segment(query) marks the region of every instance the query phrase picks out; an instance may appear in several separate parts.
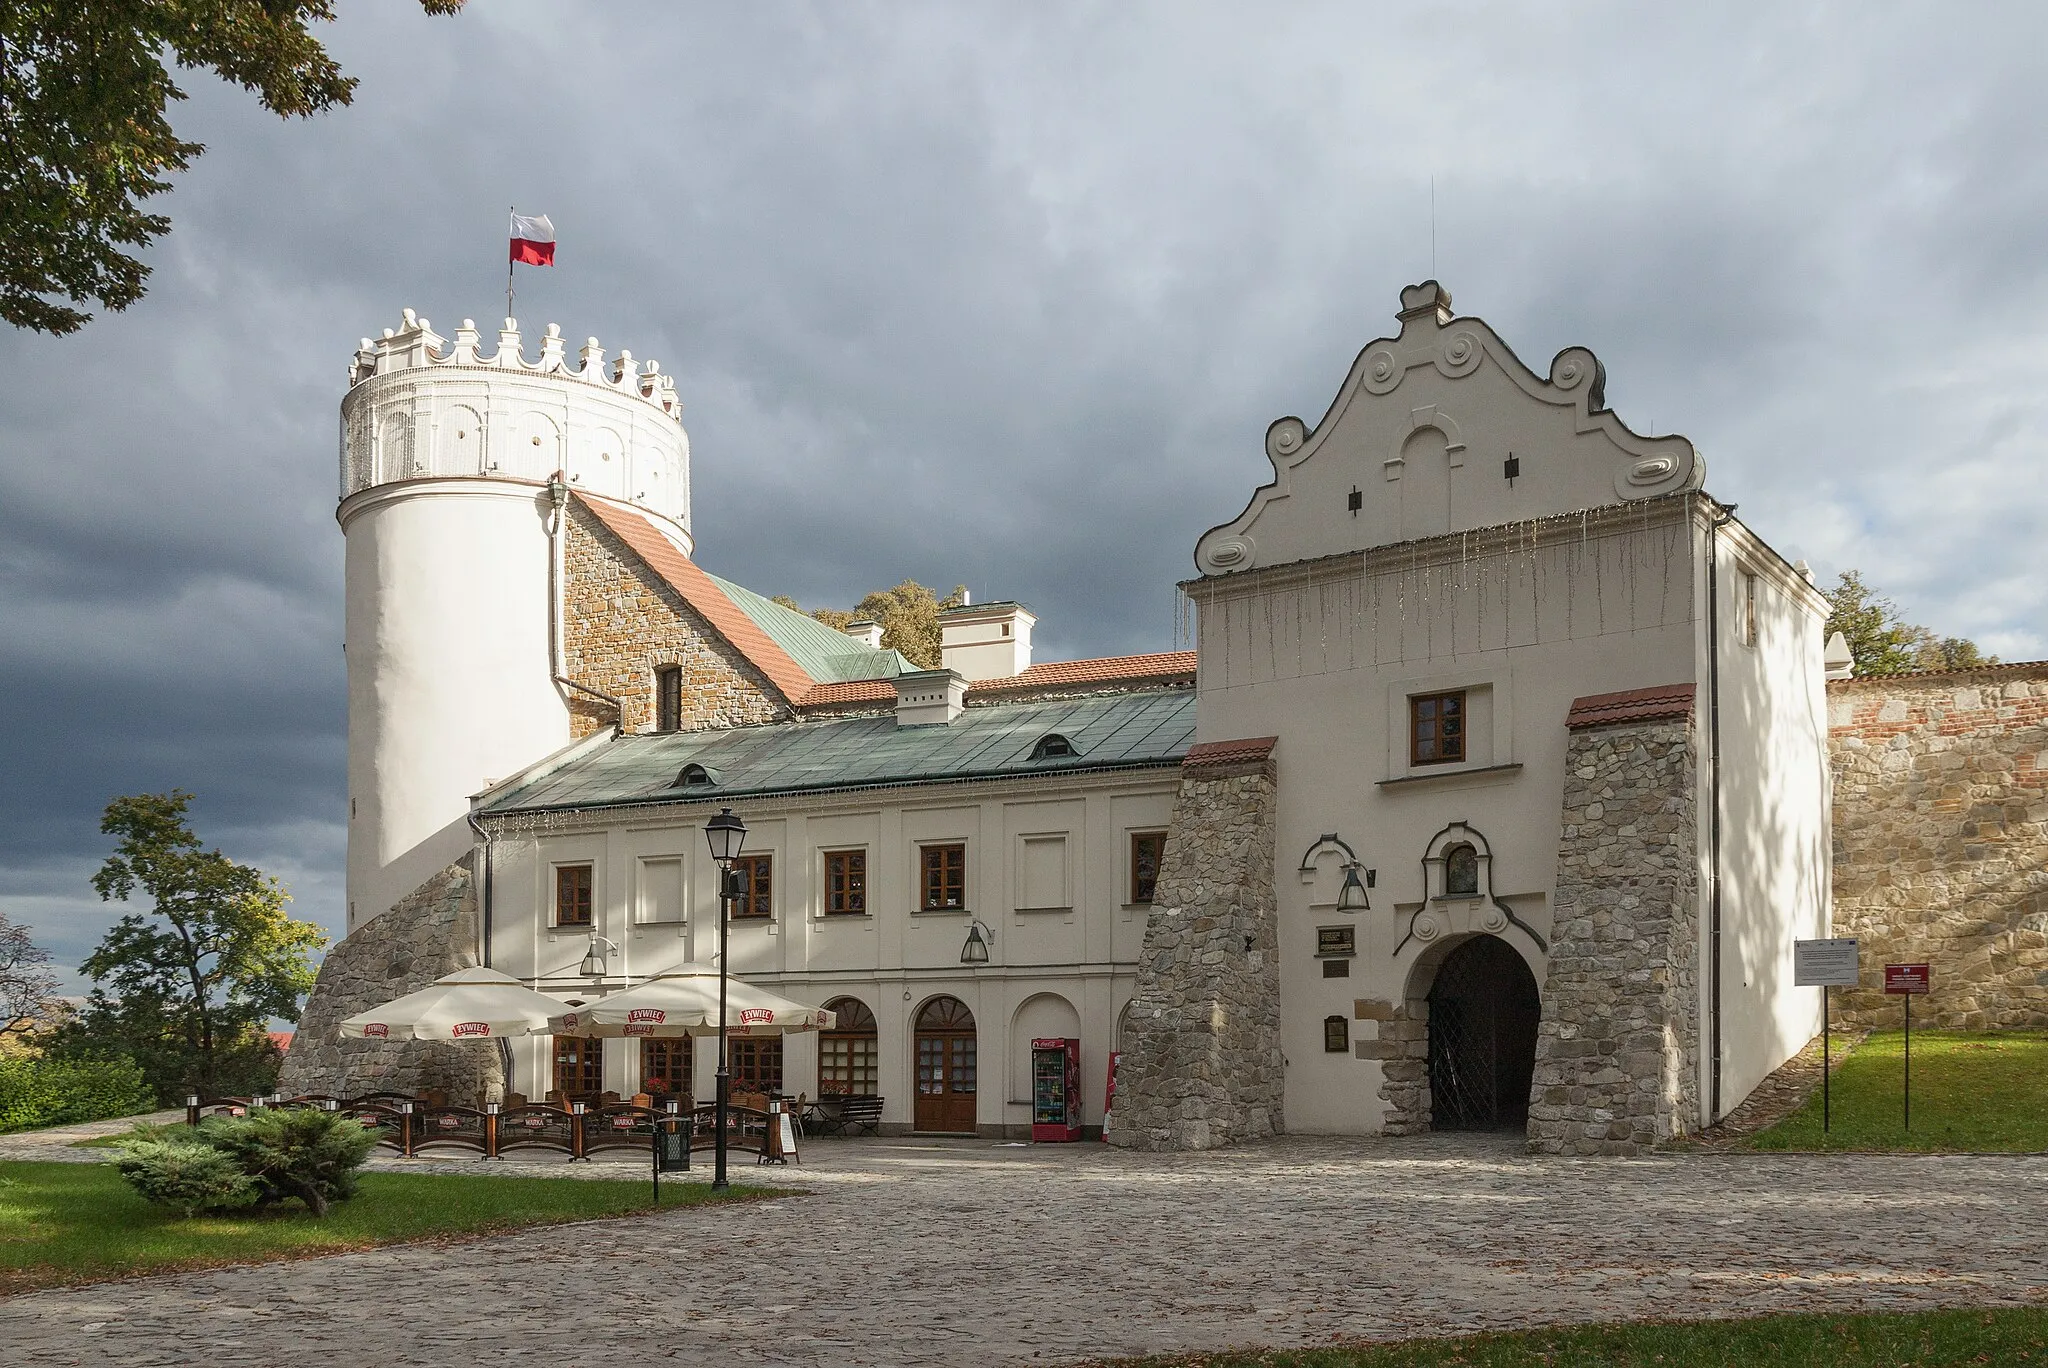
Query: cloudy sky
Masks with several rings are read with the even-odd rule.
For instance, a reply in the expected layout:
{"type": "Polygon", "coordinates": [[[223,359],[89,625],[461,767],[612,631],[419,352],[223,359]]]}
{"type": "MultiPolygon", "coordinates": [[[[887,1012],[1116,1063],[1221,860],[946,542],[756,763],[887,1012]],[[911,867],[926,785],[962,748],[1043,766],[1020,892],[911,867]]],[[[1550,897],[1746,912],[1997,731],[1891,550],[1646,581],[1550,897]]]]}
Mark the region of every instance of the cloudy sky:
{"type": "Polygon", "coordinates": [[[394,1],[344,0],[329,45],[361,85],[352,109],[290,125],[198,74],[175,122],[209,150],[156,206],[174,218],[147,299],[66,339],[0,332],[0,715],[9,767],[0,795],[0,905],[74,966],[110,920],[85,883],[105,850],[97,813],[114,794],[185,786],[204,837],[284,878],[302,915],[339,925],[345,795],[335,414],[352,345],[413,306],[441,327],[501,314],[506,205],[554,217],[560,266],[521,274],[520,316],[660,360],[677,378],[693,443],[699,560],[761,591],[838,605],[907,576],[1034,604],[1041,659],[1166,648],[1195,535],[1234,514],[1266,472],[1261,434],[1282,413],[1319,417],[1358,349],[1392,329],[1397,289],[1434,273],[1536,365],[1571,343],[1603,357],[1610,403],[1636,428],[1687,433],[1710,460],[1710,488],[1790,557],[1863,570],[1916,620],[2018,660],[2048,655],[2039,534],[2048,505],[2047,6],[1724,6],[1241,4],[488,4],[435,20],[394,1]]]}

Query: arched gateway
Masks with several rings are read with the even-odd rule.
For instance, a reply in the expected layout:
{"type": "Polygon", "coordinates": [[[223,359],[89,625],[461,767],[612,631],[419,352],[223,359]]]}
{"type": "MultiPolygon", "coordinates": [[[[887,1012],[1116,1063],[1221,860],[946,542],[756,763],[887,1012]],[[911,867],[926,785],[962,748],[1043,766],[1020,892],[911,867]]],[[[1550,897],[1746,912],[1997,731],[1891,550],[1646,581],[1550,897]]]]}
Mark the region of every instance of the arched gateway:
{"type": "Polygon", "coordinates": [[[1521,955],[1502,939],[1482,933],[1453,948],[1438,969],[1428,995],[1428,1071],[1433,1130],[1520,1130],[1526,1127],[1540,1013],[1538,986],[1521,955]]]}

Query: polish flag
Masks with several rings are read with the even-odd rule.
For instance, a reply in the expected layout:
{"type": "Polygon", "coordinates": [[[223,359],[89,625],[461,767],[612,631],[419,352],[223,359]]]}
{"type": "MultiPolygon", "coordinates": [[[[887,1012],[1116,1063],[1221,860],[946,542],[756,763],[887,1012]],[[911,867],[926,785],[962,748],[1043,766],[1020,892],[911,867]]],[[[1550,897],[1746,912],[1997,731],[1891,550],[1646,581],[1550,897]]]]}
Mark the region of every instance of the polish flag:
{"type": "Polygon", "coordinates": [[[510,262],[517,264],[548,266],[554,265],[555,232],[549,218],[544,215],[528,217],[512,213],[511,218],[510,262]]]}

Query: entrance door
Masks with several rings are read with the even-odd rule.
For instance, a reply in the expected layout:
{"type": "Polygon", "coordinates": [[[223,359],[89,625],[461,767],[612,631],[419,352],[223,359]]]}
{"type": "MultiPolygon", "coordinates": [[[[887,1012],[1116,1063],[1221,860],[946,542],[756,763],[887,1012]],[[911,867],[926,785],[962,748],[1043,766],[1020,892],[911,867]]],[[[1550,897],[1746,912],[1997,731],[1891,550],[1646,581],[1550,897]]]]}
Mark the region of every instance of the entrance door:
{"type": "Polygon", "coordinates": [[[974,1018],[963,1002],[951,997],[940,997],[927,1004],[918,1015],[915,1034],[917,1090],[913,1125],[920,1131],[973,1135],[976,1129],[977,1043],[974,1018]]]}
{"type": "Polygon", "coordinates": [[[1511,946],[1497,938],[1481,934],[1454,949],[1440,967],[1429,994],[1428,1055],[1433,1130],[1520,1130],[1526,1127],[1540,1007],[1538,988],[1524,960],[1511,946]]]}

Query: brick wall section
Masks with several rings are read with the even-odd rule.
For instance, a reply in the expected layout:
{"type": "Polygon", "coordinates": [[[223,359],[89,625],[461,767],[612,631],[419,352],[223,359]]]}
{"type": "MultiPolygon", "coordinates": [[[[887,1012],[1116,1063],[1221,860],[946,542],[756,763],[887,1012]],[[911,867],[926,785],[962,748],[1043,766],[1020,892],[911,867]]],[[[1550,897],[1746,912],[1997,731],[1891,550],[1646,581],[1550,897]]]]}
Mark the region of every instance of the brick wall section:
{"type": "Polygon", "coordinates": [[[480,916],[468,856],[436,875],[386,913],[361,926],[328,952],[301,1017],[291,1049],[286,1054],[279,1086],[286,1095],[315,1092],[346,1096],[384,1090],[413,1092],[442,1088],[457,1105],[503,1098],[504,1078],[499,1051],[487,1042],[395,1042],[337,1039],[337,1027],[349,1016],[423,988],[451,971],[476,965],[480,916]]]}
{"type": "Polygon", "coordinates": [[[1141,1150],[1202,1150],[1269,1136],[1284,1131],[1275,861],[1275,778],[1269,737],[1254,748],[1215,749],[1206,761],[1195,747],[1184,766],[1147,927],[1119,1070],[1110,1142],[1141,1150]]]}
{"type": "Polygon", "coordinates": [[[1944,1028],[2048,1028],[2048,662],[1968,671],[1837,681],[1829,685],[1834,837],[1834,934],[1859,938],[1866,988],[1836,992],[1835,1002],[1852,1025],[1896,1026],[1900,1004],[1881,993],[1883,964],[1927,961],[1932,967],[1932,992],[1915,1004],[1915,1018],[1944,1028]]]}
{"type": "Polygon", "coordinates": [[[1575,730],[1569,743],[1564,784],[1555,920],[1543,997],[1528,1127],[1528,1147],[1538,1153],[1631,1154],[1694,1128],[1698,1112],[1698,862],[1697,767],[1690,718],[1668,718],[1575,730]]]}
{"type": "Polygon", "coordinates": [[[1396,1136],[1423,1133],[1431,1129],[1432,1107],[1428,1070],[1428,1003],[1426,982],[1433,975],[1416,973],[1411,980],[1423,992],[1404,1001],[1358,1000],[1354,1002],[1354,1019],[1377,1024],[1374,1038],[1356,1040],[1354,1048],[1357,1058],[1381,1061],[1382,1081],[1378,1096],[1388,1104],[1382,1120],[1382,1134],[1396,1136]]]}
{"type": "MultiPolygon", "coordinates": [[[[718,634],[580,501],[568,505],[565,547],[564,660],[568,677],[623,700],[625,731],[649,731],[654,723],[654,671],[672,663],[683,668],[683,730],[694,730],[769,722],[787,718],[791,711],[765,677],[718,634]]],[[[572,696],[573,732],[579,740],[611,724],[612,710],[599,699],[572,696]]]]}

